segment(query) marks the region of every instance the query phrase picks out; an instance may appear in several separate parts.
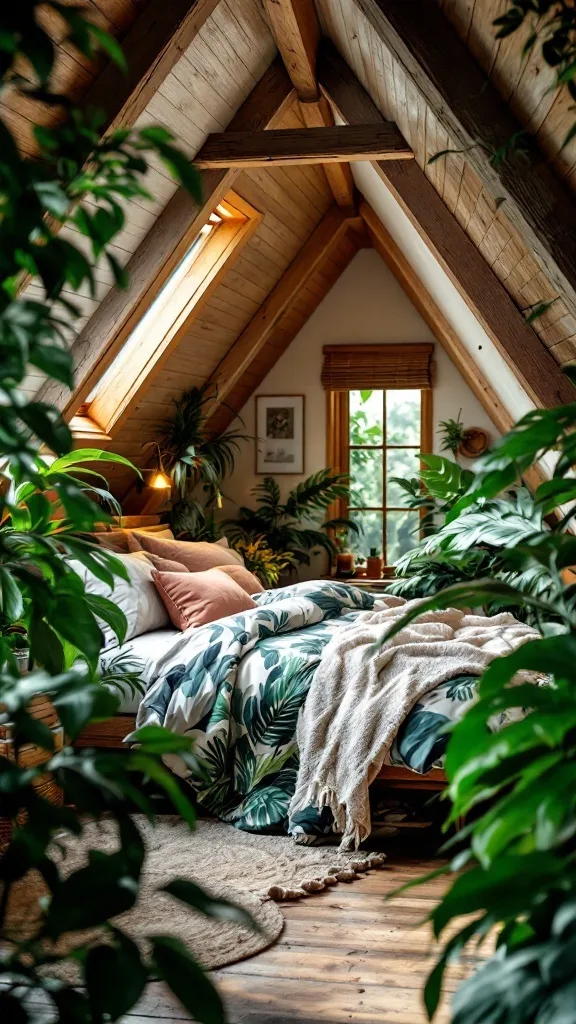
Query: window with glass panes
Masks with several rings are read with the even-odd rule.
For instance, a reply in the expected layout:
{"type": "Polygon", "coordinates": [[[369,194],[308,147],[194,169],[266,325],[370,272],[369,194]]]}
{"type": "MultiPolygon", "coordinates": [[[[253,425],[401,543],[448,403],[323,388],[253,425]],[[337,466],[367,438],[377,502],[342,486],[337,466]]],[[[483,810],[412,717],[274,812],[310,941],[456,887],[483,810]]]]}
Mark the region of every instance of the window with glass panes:
{"type": "Polygon", "coordinates": [[[355,555],[367,558],[372,548],[383,555],[385,564],[390,565],[418,543],[420,534],[420,513],[408,508],[406,492],[395,482],[395,478],[406,479],[415,477],[419,469],[419,453],[429,446],[428,434],[429,407],[431,392],[417,389],[397,390],[351,390],[342,396],[348,406],[344,421],[347,426],[347,452],[341,462],[347,466],[350,478],[350,496],[346,514],[361,527],[360,534],[349,533],[348,544],[355,555]]]}

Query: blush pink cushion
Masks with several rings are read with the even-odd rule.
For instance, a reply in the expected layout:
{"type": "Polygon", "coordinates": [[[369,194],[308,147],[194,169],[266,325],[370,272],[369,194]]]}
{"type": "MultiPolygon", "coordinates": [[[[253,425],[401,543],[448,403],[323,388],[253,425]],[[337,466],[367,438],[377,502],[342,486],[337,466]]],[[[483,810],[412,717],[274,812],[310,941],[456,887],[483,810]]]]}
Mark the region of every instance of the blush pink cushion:
{"type": "Polygon", "coordinates": [[[235,581],[246,593],[250,595],[263,592],[264,588],[256,576],[243,566],[237,565],[223,565],[217,567],[219,571],[223,572],[235,581]]]}
{"type": "Polygon", "coordinates": [[[217,569],[210,569],[205,571],[180,573],[169,573],[154,571],[153,577],[159,594],[175,627],[182,630],[207,624],[221,618],[246,611],[257,606],[250,596],[231,578],[217,569]]]}
{"type": "Polygon", "coordinates": [[[200,572],[226,564],[237,565],[237,558],[227,549],[219,545],[206,542],[191,542],[160,538],[155,535],[139,533],[136,537],[134,534],[129,535],[129,543],[131,551],[140,550],[183,564],[189,572],[200,572]]]}
{"type": "Polygon", "coordinates": [[[152,565],[156,569],[160,571],[171,572],[188,572],[186,566],[180,562],[158,556],[149,552],[143,551],[141,552],[152,565]]]}

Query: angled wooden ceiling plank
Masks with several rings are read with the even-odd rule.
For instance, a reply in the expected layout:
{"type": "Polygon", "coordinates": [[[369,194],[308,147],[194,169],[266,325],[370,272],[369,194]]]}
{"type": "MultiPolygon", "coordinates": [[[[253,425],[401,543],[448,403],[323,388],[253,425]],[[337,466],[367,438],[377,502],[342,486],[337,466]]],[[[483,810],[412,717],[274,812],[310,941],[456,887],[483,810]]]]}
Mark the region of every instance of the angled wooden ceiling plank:
{"type": "MultiPolygon", "coordinates": [[[[211,429],[217,434],[227,429],[241,410],[246,401],[274,367],[331,289],[354,257],[359,249],[371,244],[358,229],[349,228],[346,234],[346,240],[350,242],[348,250],[343,257],[338,253],[337,265],[330,266],[321,286],[311,302],[305,316],[290,318],[290,325],[286,325],[286,314],[278,322],[262,352],[262,363],[248,390],[243,386],[245,375],[238,380],[235,387],[230,393],[225,404],[220,405],[211,422],[211,429]]],[[[304,291],[308,282],[303,282],[300,292],[304,291]]]]}
{"type": "Polygon", "coordinates": [[[216,7],[219,0],[150,0],[123,40],[122,45],[128,68],[127,74],[111,61],[101,72],[84,98],[82,105],[104,111],[106,118],[102,130],[106,131],[133,125],[170,72],[216,7]]]}
{"type": "MultiPolygon", "coordinates": [[[[309,127],[330,127],[335,124],[331,108],[320,93],[317,82],[315,65],[317,48],[320,35],[320,25],[313,0],[266,0],[266,6],[277,45],[298,96],[304,122],[309,127]]],[[[324,167],[329,186],[338,205],[344,207],[352,205],[354,198],[354,185],[350,168],[345,164],[331,164],[324,167]]]]}
{"type": "Polygon", "coordinates": [[[540,257],[558,290],[576,300],[576,207],[562,184],[548,165],[533,139],[525,132],[495,88],[487,79],[434,0],[410,0],[409,4],[394,0],[353,0],[423,96],[457,148],[466,150],[466,158],[493,196],[506,198],[506,215],[540,257]],[[520,151],[502,160],[493,160],[494,154],[506,147],[519,132],[520,151]]]}
{"type": "Polygon", "coordinates": [[[327,255],[332,252],[351,224],[355,224],[357,219],[356,210],[349,211],[333,206],[328,212],[245,329],[222,360],[209,381],[214,385],[216,397],[206,412],[209,429],[210,421],[266,342],[278,322],[302,287],[327,255]]]}
{"type": "Polygon", "coordinates": [[[414,154],[394,124],[386,123],[378,125],[348,125],[331,127],[278,129],[259,132],[226,132],[210,134],[195,159],[196,166],[201,169],[236,167],[242,168],[310,164],[326,164],[364,160],[401,159],[413,159],[414,154]]]}
{"type": "MultiPolygon", "coordinates": [[[[96,365],[104,372],[116,354],[114,340],[130,321],[139,319],[141,302],[150,303],[186,251],[190,243],[232,185],[239,172],[233,169],[204,171],[202,178],[204,201],[199,205],[185,188],[179,187],[126,265],[130,283],[125,290],[112,287],[72,345],[77,385],[72,395],[64,386],[52,381],[45,383],[38,392],[38,399],[55,404],[70,417],[85,399],[91,386],[90,376],[96,365]]],[[[231,130],[257,131],[277,123],[293,98],[293,88],[282,63],[278,57],[269,67],[231,122],[231,130]]]]}
{"type": "MultiPolygon", "coordinates": [[[[376,169],[427,245],[453,282],[528,394],[538,406],[550,407],[572,401],[574,397],[574,388],[535,332],[527,323],[502,285],[415,161],[386,161],[373,164],[376,169]]],[[[318,60],[319,81],[343,120],[349,123],[366,123],[385,120],[332,43],[321,44],[318,60]]]]}

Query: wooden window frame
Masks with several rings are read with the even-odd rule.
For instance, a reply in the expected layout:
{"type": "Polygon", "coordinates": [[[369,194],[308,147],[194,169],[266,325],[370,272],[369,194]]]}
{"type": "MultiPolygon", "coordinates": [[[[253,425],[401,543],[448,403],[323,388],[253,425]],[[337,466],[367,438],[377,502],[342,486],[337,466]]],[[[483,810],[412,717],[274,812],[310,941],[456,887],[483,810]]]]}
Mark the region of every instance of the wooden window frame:
{"type": "MultiPolygon", "coordinates": [[[[171,275],[161,274],[124,326],[117,332],[106,354],[82,389],[85,396],[97,389],[92,401],[83,400],[71,422],[72,434],[78,439],[109,440],[118,432],[134,404],[142,398],[167,360],[190,328],[261,221],[262,215],[239,195],[231,190],[216,209],[222,220],[201,247],[183,281],[179,283],[172,299],[174,310],[170,313],[166,308],[159,313],[160,336],[151,329],[150,342],[139,347],[137,360],[132,353],[122,358],[123,349],[144,315],[149,311],[164,285],[168,283],[171,275]],[[104,388],[99,393],[98,385],[116,361],[117,367],[112,377],[106,380],[104,388]],[[178,308],[178,294],[186,293],[185,299],[178,308]]],[[[197,233],[189,242],[188,251],[198,237],[197,233]]],[[[205,222],[209,222],[211,212],[205,222]]]]}
{"type": "MultiPolygon", "coordinates": [[[[350,391],[326,391],[327,446],[327,463],[334,471],[348,475],[350,471],[350,450],[360,446],[351,446],[349,442],[349,399],[350,391]]],[[[433,431],[433,399],[432,388],[417,389],[421,396],[420,441],[419,449],[422,454],[432,451],[433,431]]],[[[348,517],[350,504],[345,498],[341,498],[329,509],[330,517],[348,517]]],[[[385,540],[386,532],[385,525],[387,512],[404,510],[395,506],[384,506],[371,509],[358,508],[359,511],[372,511],[383,512],[383,552],[387,551],[385,540]]],[[[382,445],[369,446],[366,450],[384,451],[383,470],[383,480],[386,480],[386,460],[385,453],[387,448],[416,448],[411,445],[386,445],[385,438],[382,445]]],[[[393,389],[374,388],[379,391],[398,390],[406,390],[401,388],[393,389]]]]}

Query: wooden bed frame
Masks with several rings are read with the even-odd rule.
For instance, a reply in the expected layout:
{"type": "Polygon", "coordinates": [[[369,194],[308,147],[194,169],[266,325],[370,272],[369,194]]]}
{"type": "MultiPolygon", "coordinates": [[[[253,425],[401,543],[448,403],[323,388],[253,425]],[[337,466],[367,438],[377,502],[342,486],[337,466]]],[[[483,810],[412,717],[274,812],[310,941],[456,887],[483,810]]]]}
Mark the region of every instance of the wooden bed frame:
{"type": "MultiPolygon", "coordinates": [[[[132,714],[120,714],[102,723],[92,724],[85,729],[75,742],[74,746],[120,749],[124,748],[123,738],[135,730],[136,716],[132,714]]],[[[407,768],[392,766],[384,766],[376,778],[382,781],[392,788],[439,791],[446,787],[447,781],[444,771],[440,769],[432,769],[423,776],[407,768]]]]}

